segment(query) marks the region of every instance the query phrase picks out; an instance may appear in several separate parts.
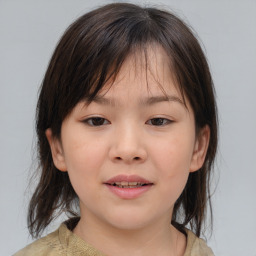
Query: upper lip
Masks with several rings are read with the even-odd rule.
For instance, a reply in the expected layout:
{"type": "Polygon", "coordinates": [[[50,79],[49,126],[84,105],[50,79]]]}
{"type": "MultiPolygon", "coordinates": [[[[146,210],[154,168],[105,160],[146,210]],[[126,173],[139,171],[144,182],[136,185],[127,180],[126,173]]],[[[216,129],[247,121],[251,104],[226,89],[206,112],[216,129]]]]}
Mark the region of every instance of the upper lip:
{"type": "Polygon", "coordinates": [[[144,178],[137,175],[118,175],[116,176],[115,176],[111,178],[105,182],[103,183],[108,184],[113,184],[117,182],[135,182],[143,184],[152,184],[154,183],[144,178]]]}

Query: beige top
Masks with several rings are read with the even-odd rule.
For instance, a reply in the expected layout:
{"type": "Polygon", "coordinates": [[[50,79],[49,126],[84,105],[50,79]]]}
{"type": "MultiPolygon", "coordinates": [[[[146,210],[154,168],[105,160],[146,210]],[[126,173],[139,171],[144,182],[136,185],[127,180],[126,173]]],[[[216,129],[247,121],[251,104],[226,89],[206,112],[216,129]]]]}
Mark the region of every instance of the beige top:
{"type": "MultiPolygon", "coordinates": [[[[88,244],[68,229],[68,227],[63,223],[56,231],[34,242],[18,252],[13,256],[61,256],[59,255],[66,256],[104,256],[104,254],[97,250],[95,248],[88,244]]],[[[184,256],[214,256],[212,250],[206,245],[205,241],[197,237],[190,231],[186,229],[187,235],[187,245],[186,250],[184,256]]]]}

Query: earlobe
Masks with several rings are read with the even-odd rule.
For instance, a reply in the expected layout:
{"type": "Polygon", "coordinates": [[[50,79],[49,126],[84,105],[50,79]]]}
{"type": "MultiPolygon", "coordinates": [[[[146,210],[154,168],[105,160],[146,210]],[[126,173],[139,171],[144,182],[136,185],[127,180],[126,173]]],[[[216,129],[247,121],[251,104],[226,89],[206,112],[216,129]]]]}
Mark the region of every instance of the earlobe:
{"type": "Polygon", "coordinates": [[[45,132],[48,142],[50,146],[52,157],[55,167],[59,170],[64,172],[67,171],[65,160],[62,147],[60,140],[54,137],[53,138],[52,131],[49,127],[45,132]]]}
{"type": "Polygon", "coordinates": [[[210,129],[208,125],[206,125],[200,130],[196,139],[194,150],[191,162],[190,168],[190,172],[194,172],[198,170],[203,166],[207,152],[210,138],[210,129]]]}

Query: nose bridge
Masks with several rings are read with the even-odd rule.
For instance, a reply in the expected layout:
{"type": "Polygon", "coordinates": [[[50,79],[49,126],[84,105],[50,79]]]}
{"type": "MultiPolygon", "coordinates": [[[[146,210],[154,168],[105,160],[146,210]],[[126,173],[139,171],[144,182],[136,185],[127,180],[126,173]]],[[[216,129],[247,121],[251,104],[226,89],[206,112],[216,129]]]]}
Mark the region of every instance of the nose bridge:
{"type": "Polygon", "coordinates": [[[136,162],[142,162],[146,159],[147,155],[146,150],[143,139],[143,132],[142,127],[141,127],[137,124],[133,122],[126,122],[121,125],[115,130],[115,137],[110,151],[111,153],[111,158],[114,160],[123,161],[127,163],[136,162]]]}

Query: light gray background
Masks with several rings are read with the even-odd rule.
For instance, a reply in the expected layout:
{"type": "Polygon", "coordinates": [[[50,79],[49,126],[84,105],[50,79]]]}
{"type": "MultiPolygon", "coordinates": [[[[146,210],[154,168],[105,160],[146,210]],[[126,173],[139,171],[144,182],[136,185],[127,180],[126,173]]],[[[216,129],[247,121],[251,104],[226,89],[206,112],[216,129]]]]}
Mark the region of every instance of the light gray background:
{"type": "MultiPolygon", "coordinates": [[[[213,235],[208,242],[218,256],[256,256],[256,250],[256,160],[256,98],[256,0],[250,0],[165,0],[159,1],[155,0],[150,3],[168,5],[178,14],[189,22],[199,35],[206,49],[217,91],[220,120],[220,143],[215,180],[219,180],[216,192],[213,198],[214,216],[214,230],[213,235]]],[[[52,52],[59,38],[68,25],[77,17],[97,6],[110,1],[94,0],[92,5],[89,0],[39,0],[0,0],[0,132],[0,219],[1,223],[0,240],[0,255],[10,255],[30,242],[26,226],[26,207],[30,194],[27,188],[27,180],[31,167],[33,153],[34,129],[34,114],[38,88],[42,79],[52,52]]],[[[137,1],[138,4],[146,1],[137,1]]]]}

